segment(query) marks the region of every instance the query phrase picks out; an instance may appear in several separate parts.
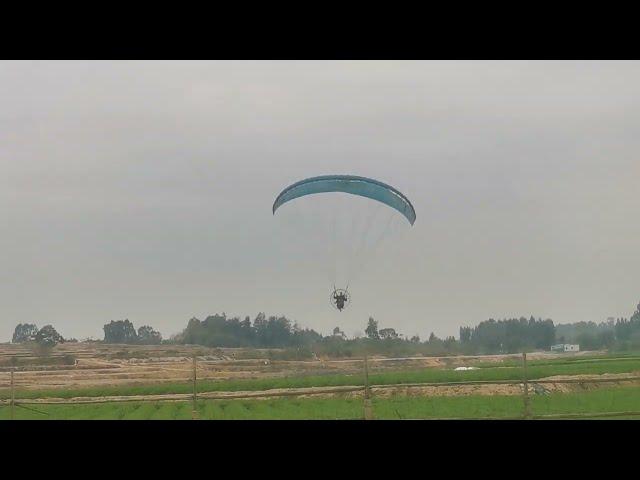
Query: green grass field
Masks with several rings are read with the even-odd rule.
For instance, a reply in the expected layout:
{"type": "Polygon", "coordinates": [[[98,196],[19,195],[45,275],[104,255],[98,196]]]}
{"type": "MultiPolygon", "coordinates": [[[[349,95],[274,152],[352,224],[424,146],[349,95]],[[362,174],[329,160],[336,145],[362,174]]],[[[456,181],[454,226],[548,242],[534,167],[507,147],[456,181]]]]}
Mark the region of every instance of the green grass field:
{"type": "MultiPolygon", "coordinates": [[[[470,371],[455,371],[451,369],[428,368],[416,370],[393,371],[369,374],[370,382],[374,385],[385,385],[407,383],[473,381],[518,380],[522,378],[522,367],[517,363],[506,363],[499,366],[493,365],[470,371]]],[[[569,357],[565,359],[532,361],[528,366],[528,379],[536,379],[556,375],[569,375],[640,372],[640,356],[627,356],[585,357],[569,357]]],[[[252,391],[278,388],[323,387],[330,386],[363,385],[364,375],[319,375],[278,378],[250,379],[217,381],[203,380],[198,382],[198,392],[235,391],[252,391]]],[[[187,380],[180,382],[117,387],[113,386],[58,390],[17,390],[16,398],[60,397],[65,398],[89,396],[138,395],[181,393],[190,393],[192,389],[191,383],[187,380]]],[[[10,394],[8,389],[1,389],[0,398],[9,398],[10,394]]]]}
{"type": "MultiPolygon", "coordinates": [[[[521,418],[523,410],[522,398],[517,396],[417,397],[396,396],[389,398],[373,398],[374,417],[378,419],[488,418],[521,418]]],[[[198,401],[199,419],[361,419],[363,414],[362,400],[341,398],[319,399],[310,398],[300,399],[285,398],[265,400],[198,401]]],[[[15,419],[97,419],[151,420],[160,419],[191,419],[191,402],[128,402],[87,405],[50,405],[34,406],[39,410],[46,412],[47,416],[15,407],[15,419]]],[[[640,411],[640,387],[619,387],[574,393],[531,397],[531,408],[534,415],[557,414],[593,413],[619,411],[640,411]]],[[[8,406],[0,407],[0,419],[9,419],[11,414],[8,406]]]]}

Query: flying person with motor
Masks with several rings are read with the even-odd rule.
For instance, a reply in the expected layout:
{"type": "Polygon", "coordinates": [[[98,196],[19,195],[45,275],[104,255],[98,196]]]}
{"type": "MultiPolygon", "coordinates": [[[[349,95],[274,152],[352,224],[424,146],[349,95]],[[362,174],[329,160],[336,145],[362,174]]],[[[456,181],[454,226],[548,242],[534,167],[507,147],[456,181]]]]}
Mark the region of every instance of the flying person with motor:
{"type": "Polygon", "coordinates": [[[345,308],[349,301],[349,296],[346,289],[344,290],[340,289],[336,289],[334,285],[334,290],[331,296],[331,302],[340,312],[345,308]]]}

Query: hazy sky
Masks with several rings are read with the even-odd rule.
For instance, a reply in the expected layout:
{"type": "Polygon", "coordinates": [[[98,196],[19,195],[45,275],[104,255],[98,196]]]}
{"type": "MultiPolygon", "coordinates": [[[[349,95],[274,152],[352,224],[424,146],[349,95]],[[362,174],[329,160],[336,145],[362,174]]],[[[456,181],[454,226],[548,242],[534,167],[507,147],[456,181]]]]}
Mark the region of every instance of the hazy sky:
{"type": "Polygon", "coordinates": [[[213,62],[20,62],[0,61],[0,341],[9,340],[17,322],[52,324],[65,336],[102,338],[102,325],[110,320],[128,318],[137,326],[150,323],[166,337],[181,330],[190,317],[225,312],[229,315],[281,314],[326,334],[337,324],[349,335],[364,329],[368,316],[409,335],[457,335],[458,327],[487,319],[526,315],[553,319],[557,323],[604,320],[610,316],[629,316],[640,300],[640,192],[640,62],[301,62],[297,61],[213,62]],[[327,303],[330,289],[320,256],[305,253],[302,237],[295,237],[271,211],[272,201],[283,187],[301,178],[330,173],[348,173],[373,177],[396,186],[411,199],[417,212],[416,225],[367,267],[366,274],[352,287],[353,305],[340,314],[327,303]]]}

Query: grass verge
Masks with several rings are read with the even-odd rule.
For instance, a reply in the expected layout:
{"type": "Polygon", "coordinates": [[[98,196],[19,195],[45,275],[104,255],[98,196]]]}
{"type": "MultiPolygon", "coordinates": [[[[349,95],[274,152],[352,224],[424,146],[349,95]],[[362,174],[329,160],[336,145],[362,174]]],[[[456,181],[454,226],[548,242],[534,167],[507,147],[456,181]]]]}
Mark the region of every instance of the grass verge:
{"type": "MultiPolygon", "coordinates": [[[[206,400],[198,402],[199,419],[270,419],[362,419],[362,399],[346,398],[276,398],[265,400],[206,400]]],[[[523,409],[522,398],[516,396],[411,397],[399,395],[387,398],[373,398],[374,415],[376,419],[420,419],[453,418],[480,419],[487,418],[521,418],[523,409]]],[[[15,407],[16,419],[96,419],[153,420],[179,419],[186,420],[191,418],[191,404],[187,402],[133,402],[125,404],[113,403],[90,405],[40,405],[37,409],[48,414],[47,416],[15,407]]],[[[591,413],[600,413],[616,411],[640,411],[640,387],[618,387],[583,392],[531,397],[531,407],[533,415],[591,413]]],[[[10,419],[10,409],[6,407],[0,407],[0,419],[10,419]]]]}

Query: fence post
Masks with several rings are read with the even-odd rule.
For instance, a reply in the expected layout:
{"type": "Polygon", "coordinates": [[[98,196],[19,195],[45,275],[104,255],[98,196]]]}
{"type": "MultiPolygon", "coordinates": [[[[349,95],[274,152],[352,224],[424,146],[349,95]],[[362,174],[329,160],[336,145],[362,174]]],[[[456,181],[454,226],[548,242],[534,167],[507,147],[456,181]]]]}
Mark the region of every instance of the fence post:
{"type": "Polygon", "coordinates": [[[10,400],[10,416],[11,420],[15,420],[15,398],[14,377],[14,372],[15,371],[11,370],[10,375],[10,393],[11,397],[10,400]]]}
{"type": "Polygon", "coordinates": [[[192,419],[194,420],[198,419],[197,400],[197,357],[195,354],[193,357],[193,368],[192,377],[193,385],[192,408],[192,419]]]}
{"type": "Polygon", "coordinates": [[[365,379],[364,402],[364,420],[373,420],[373,409],[372,407],[370,390],[368,372],[368,358],[365,352],[364,359],[364,369],[365,379]]]}
{"type": "Polygon", "coordinates": [[[531,414],[529,394],[528,384],[527,367],[527,359],[526,354],[524,351],[522,355],[523,363],[523,373],[524,389],[523,393],[524,411],[524,419],[531,419],[531,414]]]}

